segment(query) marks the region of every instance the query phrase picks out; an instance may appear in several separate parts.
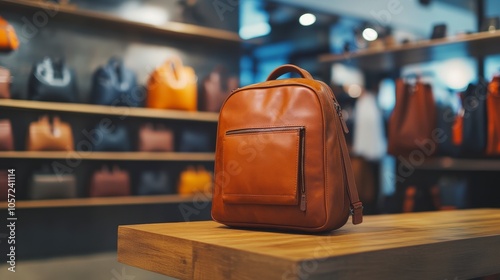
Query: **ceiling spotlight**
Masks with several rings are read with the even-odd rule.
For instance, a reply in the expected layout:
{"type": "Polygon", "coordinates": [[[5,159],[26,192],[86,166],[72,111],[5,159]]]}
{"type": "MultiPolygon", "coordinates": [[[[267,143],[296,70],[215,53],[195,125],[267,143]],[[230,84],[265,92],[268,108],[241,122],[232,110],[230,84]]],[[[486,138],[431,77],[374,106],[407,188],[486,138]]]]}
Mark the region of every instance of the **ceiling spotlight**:
{"type": "Polygon", "coordinates": [[[301,15],[299,19],[299,23],[303,26],[309,26],[315,23],[316,21],[316,16],[314,14],[308,13],[304,13],[306,14],[301,15]]]}
{"type": "Polygon", "coordinates": [[[362,33],[363,38],[368,41],[373,41],[377,39],[378,38],[378,34],[377,31],[372,28],[365,28],[362,33]]]}

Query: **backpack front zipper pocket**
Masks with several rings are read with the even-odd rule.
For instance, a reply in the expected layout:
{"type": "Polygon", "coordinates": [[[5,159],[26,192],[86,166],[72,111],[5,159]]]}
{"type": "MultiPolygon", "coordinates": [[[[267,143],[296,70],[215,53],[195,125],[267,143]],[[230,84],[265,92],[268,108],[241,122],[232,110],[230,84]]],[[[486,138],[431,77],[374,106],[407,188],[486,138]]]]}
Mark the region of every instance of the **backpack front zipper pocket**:
{"type": "Polygon", "coordinates": [[[285,126],[283,127],[251,128],[236,129],[227,131],[223,140],[222,153],[224,175],[221,182],[224,202],[230,204],[257,204],[268,205],[299,206],[301,211],[306,211],[306,194],[304,170],[305,132],[305,126],[285,126]]]}

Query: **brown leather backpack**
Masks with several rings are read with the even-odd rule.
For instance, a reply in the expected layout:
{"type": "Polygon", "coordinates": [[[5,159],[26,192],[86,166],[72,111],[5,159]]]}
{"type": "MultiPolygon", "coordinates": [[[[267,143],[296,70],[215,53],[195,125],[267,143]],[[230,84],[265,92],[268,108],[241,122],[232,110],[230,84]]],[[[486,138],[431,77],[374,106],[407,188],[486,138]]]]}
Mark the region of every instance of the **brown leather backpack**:
{"type": "Polygon", "coordinates": [[[61,121],[59,117],[54,117],[52,124],[49,121],[49,117],[46,114],[37,121],[30,123],[29,127],[27,143],[27,151],[70,151],[74,150],[74,144],[71,126],[67,123],[61,121]]]}
{"type": "Polygon", "coordinates": [[[269,76],[267,81],[237,89],[227,98],[221,109],[218,126],[215,168],[215,184],[212,205],[212,217],[215,221],[231,226],[297,230],[311,232],[323,232],[339,228],[345,224],[351,212],[353,216],[353,224],[362,223],[362,204],[359,200],[344,134],[348,132],[347,127],[341,116],[341,110],[332,91],[325,83],[314,80],[308,72],[296,66],[287,64],[277,68],[269,76]],[[298,73],[301,77],[279,80],[275,79],[288,72],[298,73]]]}

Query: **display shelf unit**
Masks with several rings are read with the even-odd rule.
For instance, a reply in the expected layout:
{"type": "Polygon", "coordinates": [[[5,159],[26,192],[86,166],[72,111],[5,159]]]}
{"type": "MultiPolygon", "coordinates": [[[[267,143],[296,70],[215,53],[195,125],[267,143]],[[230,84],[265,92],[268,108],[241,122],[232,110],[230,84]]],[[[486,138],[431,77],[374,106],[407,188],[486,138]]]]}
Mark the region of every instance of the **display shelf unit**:
{"type": "Polygon", "coordinates": [[[324,54],[319,57],[319,61],[323,63],[346,63],[367,70],[379,70],[377,71],[389,70],[409,64],[437,60],[441,60],[455,57],[466,56],[482,57],[488,55],[500,52],[497,47],[500,43],[500,31],[493,32],[482,32],[470,34],[457,35],[444,38],[418,41],[400,45],[390,46],[383,48],[369,48],[353,52],[341,54],[324,54]]]}
{"type": "Polygon", "coordinates": [[[57,151],[53,152],[49,151],[9,151],[5,152],[0,152],[0,159],[61,159],[74,158],[76,154],[80,160],[102,160],[125,161],[197,161],[201,162],[208,161],[213,161],[215,157],[214,153],[188,153],[166,152],[94,152],[72,151],[57,151]]]}
{"type": "Polygon", "coordinates": [[[81,21],[86,23],[101,24],[109,24],[123,28],[132,28],[147,32],[153,32],[158,34],[175,38],[194,39],[201,38],[208,42],[219,43],[223,43],[240,44],[242,40],[237,33],[218,29],[210,28],[189,24],[177,22],[169,22],[164,25],[157,25],[125,19],[111,14],[100,12],[82,9],[69,5],[61,5],[46,1],[12,0],[0,0],[0,7],[6,7],[25,10],[36,11],[41,9],[51,11],[59,17],[69,18],[75,21],[81,21]]]}
{"type": "Polygon", "coordinates": [[[500,159],[472,159],[462,158],[440,157],[435,158],[430,158],[426,160],[423,164],[419,165],[415,165],[415,168],[421,170],[428,170],[451,171],[500,171],[500,159]]]}
{"type": "Polygon", "coordinates": [[[49,102],[24,100],[0,99],[0,108],[48,111],[62,112],[84,114],[103,115],[123,117],[134,117],[145,118],[164,119],[207,122],[218,122],[218,114],[210,112],[192,112],[176,110],[171,110],[144,108],[121,107],[117,106],[109,106],[85,104],[67,103],[49,102]]]}
{"type": "MultiPolygon", "coordinates": [[[[210,194],[191,195],[183,195],[173,194],[171,195],[137,196],[109,197],[78,198],[66,199],[33,200],[20,200],[16,202],[16,209],[52,208],[79,207],[113,206],[136,205],[159,204],[175,204],[177,203],[208,202],[212,199],[210,194]]],[[[0,208],[6,209],[8,204],[2,203],[0,208]]]]}

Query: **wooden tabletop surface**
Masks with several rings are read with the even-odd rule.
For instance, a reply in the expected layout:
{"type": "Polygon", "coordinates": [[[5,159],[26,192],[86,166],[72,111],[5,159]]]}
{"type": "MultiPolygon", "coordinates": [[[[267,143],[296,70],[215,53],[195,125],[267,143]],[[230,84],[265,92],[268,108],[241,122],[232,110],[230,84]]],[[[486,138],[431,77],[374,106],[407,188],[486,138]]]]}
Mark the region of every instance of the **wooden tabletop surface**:
{"type": "Polygon", "coordinates": [[[340,229],[323,235],[246,230],[229,228],[211,221],[120,226],[118,233],[118,260],[122,263],[182,279],[362,279],[464,279],[500,273],[500,209],[475,209],[448,211],[366,216],[362,225],[354,226],[349,223],[340,229]]]}

